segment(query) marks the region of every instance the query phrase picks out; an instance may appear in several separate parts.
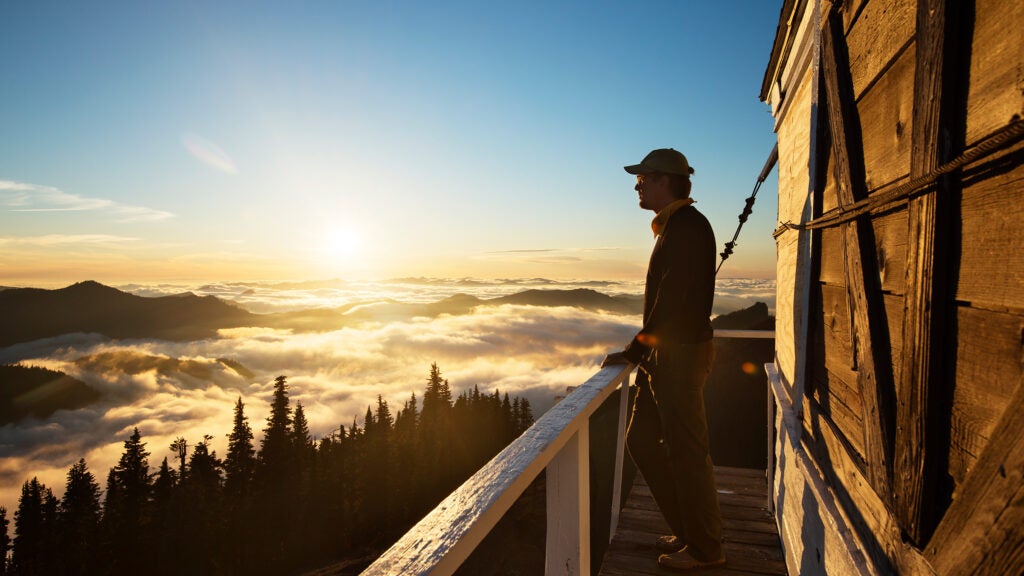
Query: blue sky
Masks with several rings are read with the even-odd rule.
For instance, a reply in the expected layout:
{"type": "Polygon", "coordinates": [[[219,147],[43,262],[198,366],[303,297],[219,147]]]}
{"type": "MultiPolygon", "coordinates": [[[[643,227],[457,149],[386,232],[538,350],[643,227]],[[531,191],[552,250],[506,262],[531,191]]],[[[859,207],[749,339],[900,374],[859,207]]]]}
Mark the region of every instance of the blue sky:
{"type": "MultiPolygon", "coordinates": [[[[723,243],[732,236],[738,214],[775,140],[769,110],[757,97],[778,19],[780,1],[460,3],[456,2],[118,3],[5,2],[0,11],[0,285],[59,285],[87,278],[115,282],[376,278],[419,275],[448,276],[587,278],[641,278],[652,241],[648,225],[652,213],[640,211],[624,164],[638,162],[651,148],[672,146],[686,153],[696,170],[693,194],[723,243]]],[[[724,276],[771,276],[774,265],[775,174],[767,182],[724,276]]]]}

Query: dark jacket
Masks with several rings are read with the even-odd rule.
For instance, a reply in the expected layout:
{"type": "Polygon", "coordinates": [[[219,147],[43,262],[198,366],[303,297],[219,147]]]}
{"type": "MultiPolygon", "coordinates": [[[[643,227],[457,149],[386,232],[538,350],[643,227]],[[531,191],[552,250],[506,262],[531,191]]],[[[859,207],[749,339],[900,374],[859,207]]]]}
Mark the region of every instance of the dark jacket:
{"type": "Polygon", "coordinates": [[[647,274],[644,302],[643,327],[623,353],[633,363],[643,365],[656,361],[657,354],[672,354],[692,350],[697,342],[711,339],[713,334],[710,322],[715,283],[716,246],[713,230],[707,219],[691,205],[678,210],[670,217],[664,230],[655,243],[647,274]]]}

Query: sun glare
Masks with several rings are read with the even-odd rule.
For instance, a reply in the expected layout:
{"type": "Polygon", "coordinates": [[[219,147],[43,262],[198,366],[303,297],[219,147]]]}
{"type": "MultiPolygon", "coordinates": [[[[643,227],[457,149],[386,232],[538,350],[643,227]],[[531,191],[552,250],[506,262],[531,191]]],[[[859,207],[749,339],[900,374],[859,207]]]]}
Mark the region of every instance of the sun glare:
{"type": "Polygon", "coordinates": [[[362,245],[362,240],[358,233],[351,229],[345,228],[335,228],[325,233],[322,242],[322,248],[324,252],[333,257],[342,258],[352,258],[358,256],[362,245]]]}

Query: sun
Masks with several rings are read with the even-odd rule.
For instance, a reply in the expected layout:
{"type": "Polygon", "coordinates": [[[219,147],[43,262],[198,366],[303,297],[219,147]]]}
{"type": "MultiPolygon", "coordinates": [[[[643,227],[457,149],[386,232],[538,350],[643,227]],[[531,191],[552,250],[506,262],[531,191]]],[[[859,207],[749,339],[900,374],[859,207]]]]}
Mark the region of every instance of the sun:
{"type": "Polygon", "coordinates": [[[356,231],[350,228],[334,228],[325,232],[322,241],[322,250],[328,255],[337,258],[353,258],[359,255],[362,247],[362,238],[356,231]]]}

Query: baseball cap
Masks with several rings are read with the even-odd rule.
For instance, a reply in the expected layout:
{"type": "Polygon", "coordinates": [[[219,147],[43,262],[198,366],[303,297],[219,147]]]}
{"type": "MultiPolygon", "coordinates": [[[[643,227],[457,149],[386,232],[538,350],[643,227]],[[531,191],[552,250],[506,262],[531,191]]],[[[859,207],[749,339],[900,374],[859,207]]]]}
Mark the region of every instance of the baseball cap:
{"type": "Polygon", "coordinates": [[[638,164],[623,167],[629,174],[642,174],[657,173],[689,175],[695,172],[689,164],[685,156],[681,153],[672,148],[654,149],[638,164]]]}

